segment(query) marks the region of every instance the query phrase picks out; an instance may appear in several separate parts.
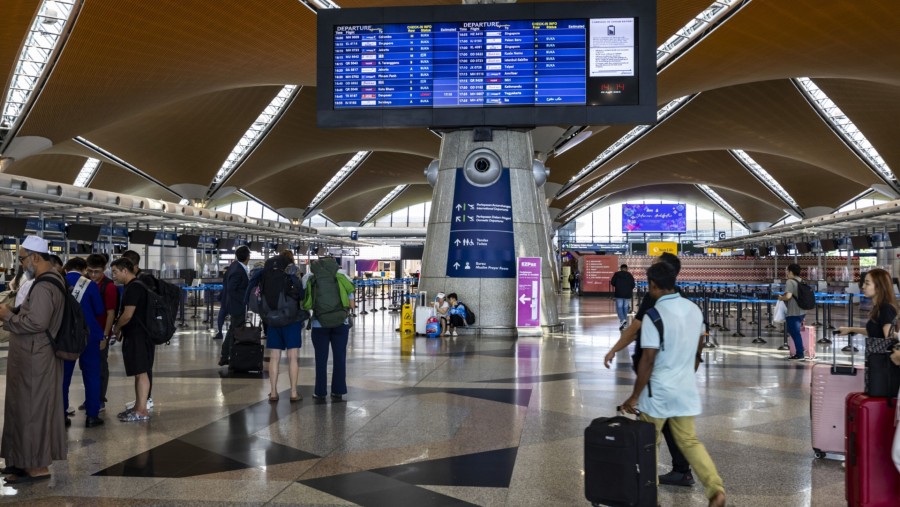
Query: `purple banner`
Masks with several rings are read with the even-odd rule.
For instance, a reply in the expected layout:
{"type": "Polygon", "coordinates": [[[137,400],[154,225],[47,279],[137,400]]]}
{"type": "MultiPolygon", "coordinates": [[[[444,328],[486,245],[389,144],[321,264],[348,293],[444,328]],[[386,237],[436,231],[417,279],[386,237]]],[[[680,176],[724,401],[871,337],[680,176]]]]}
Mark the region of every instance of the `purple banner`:
{"type": "Polygon", "coordinates": [[[517,268],[516,317],[517,327],[540,327],[541,264],[541,257],[518,257],[517,262],[517,268]]]}

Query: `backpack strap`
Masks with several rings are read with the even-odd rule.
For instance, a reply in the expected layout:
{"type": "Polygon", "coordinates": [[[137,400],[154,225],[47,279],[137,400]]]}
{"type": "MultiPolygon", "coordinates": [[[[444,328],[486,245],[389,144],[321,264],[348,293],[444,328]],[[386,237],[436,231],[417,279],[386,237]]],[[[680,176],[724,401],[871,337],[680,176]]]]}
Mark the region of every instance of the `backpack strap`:
{"type": "MultiPolygon", "coordinates": [[[[655,306],[650,308],[646,311],[645,315],[650,318],[659,333],[660,345],[659,351],[664,351],[664,326],[660,315],[655,306]]],[[[652,392],[652,386],[649,378],[647,386],[649,397],[653,397],[652,392]]]]}
{"type": "MultiPolygon", "coordinates": [[[[64,303],[65,305],[65,297],[68,293],[68,292],[64,285],[56,278],[51,275],[44,274],[40,276],[35,279],[32,285],[32,290],[36,284],[42,281],[46,281],[57,287],[63,293],[64,303]]],[[[49,328],[44,331],[50,341],[55,350],[54,336],[50,333],[49,328]]],[[[31,291],[30,289],[28,297],[30,300],[31,291]]]]}

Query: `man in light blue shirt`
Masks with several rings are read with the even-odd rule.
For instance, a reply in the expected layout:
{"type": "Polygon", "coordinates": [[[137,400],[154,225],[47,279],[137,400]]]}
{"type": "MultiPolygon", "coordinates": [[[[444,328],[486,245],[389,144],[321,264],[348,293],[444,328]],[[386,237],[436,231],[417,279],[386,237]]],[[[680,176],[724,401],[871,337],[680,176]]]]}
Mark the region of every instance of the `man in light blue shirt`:
{"type": "Polygon", "coordinates": [[[676,269],[666,262],[659,262],[646,269],[650,295],[656,300],[655,307],[661,322],[662,334],[653,319],[655,315],[649,311],[642,321],[641,345],[644,350],[638,368],[638,376],[631,397],[622,404],[623,411],[640,415],[641,420],[655,424],[658,446],[663,425],[668,421],[675,441],[705,487],[710,506],[725,506],[724,484],[704,446],[696,437],[694,416],[701,414],[701,405],[694,375],[700,361],[704,330],[702,314],[696,304],[675,293],[676,269]]]}

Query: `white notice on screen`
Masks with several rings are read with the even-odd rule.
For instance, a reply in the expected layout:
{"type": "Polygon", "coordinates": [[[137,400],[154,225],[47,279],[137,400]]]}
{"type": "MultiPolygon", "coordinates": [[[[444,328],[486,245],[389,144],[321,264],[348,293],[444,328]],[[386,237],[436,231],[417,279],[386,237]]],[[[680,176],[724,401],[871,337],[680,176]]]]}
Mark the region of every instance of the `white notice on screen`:
{"type": "Polygon", "coordinates": [[[602,18],[590,20],[590,77],[617,76],[635,76],[634,64],[635,44],[635,18],[602,18]]]}

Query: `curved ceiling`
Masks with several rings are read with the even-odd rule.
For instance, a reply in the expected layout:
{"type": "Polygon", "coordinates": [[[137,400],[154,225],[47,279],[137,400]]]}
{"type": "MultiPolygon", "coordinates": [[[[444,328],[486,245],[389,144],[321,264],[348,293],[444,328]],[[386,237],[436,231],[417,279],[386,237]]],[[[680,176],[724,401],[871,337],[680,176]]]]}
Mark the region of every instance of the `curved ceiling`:
{"type": "MultiPolygon", "coordinates": [[[[238,139],[285,84],[302,86],[285,112],[224,186],[242,189],[275,209],[304,209],[327,181],[358,151],[373,152],[360,167],[321,204],[324,214],[338,221],[360,221],[396,184],[412,185],[379,214],[431,199],[421,171],[439,153],[440,138],[426,129],[325,130],[316,128],[316,14],[297,0],[186,2],[122,2],[118,0],[85,0],[56,65],[16,135],[48,138],[54,146],[29,157],[4,161],[4,171],[71,184],[88,155],[103,161],[91,187],[169,199],[183,197],[72,141],[82,136],[170,188],[184,183],[207,188],[238,139]]],[[[628,163],[637,165],[593,195],[614,194],[604,202],[627,198],[659,198],[664,194],[706,200],[693,184],[708,183],[748,221],[773,221],[783,215],[784,203],[737,162],[728,150],[743,149],[771,174],[802,207],[837,207],[882,180],[832,131],[792,83],[791,78],[810,76],[860,129],[891,168],[900,168],[900,145],[894,141],[900,109],[900,13],[895,0],[846,1],[842,0],[749,1],[685,54],[672,61],[659,75],[658,104],[699,92],[693,100],[586,177],[573,192],[549,203],[562,209],[603,175],[628,163]]],[[[632,127],[586,126],[595,133],[587,140],[547,162],[551,183],[564,184],[632,127]]],[[[7,84],[39,0],[9,0],[0,19],[0,66],[7,84]]],[[[663,42],[711,4],[712,0],[658,0],[657,44],[663,42]]],[[[414,0],[336,0],[343,8],[421,4],[414,0]]],[[[459,4],[458,0],[429,0],[433,4],[459,4]]]]}

